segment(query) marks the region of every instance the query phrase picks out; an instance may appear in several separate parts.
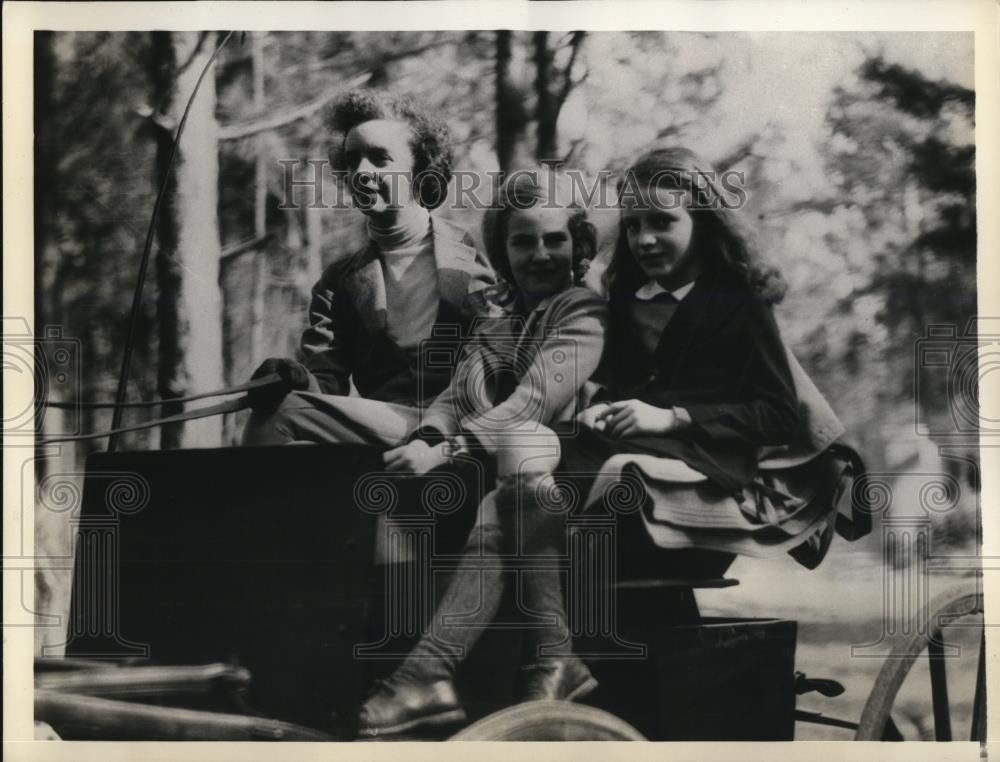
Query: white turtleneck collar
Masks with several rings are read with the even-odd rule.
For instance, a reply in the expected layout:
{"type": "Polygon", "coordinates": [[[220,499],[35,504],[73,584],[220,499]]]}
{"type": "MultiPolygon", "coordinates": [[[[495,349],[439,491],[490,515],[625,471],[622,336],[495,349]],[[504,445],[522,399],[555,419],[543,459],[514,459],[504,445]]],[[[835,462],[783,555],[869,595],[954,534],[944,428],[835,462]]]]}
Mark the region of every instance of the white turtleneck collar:
{"type": "Polygon", "coordinates": [[[376,225],[373,220],[369,220],[367,228],[369,237],[379,248],[383,252],[390,252],[400,249],[407,249],[419,245],[426,237],[430,229],[430,218],[428,210],[419,204],[413,203],[401,209],[397,222],[393,225],[384,228],[376,225]]]}

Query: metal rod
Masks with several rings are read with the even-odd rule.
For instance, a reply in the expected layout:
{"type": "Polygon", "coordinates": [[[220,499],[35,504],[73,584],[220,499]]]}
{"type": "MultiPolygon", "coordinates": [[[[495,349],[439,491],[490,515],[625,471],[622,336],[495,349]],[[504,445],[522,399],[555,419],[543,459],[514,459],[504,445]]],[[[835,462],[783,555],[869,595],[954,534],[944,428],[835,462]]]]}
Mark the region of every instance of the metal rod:
{"type": "Polygon", "coordinates": [[[986,653],[985,630],[984,626],[979,653],[970,736],[970,740],[985,743],[986,739],[986,682],[985,661],[986,653]]]}
{"type": "Polygon", "coordinates": [[[944,649],[944,643],[932,635],[928,643],[928,655],[930,671],[935,734],[935,741],[951,741],[952,737],[944,649]]]}
{"type": "Polygon", "coordinates": [[[65,442],[84,441],[119,435],[123,433],[143,430],[160,426],[240,411],[250,406],[249,397],[241,397],[213,405],[162,418],[146,421],[112,430],[94,432],[83,434],[36,440],[37,445],[46,445],[65,442]]]}
{"type": "Polygon", "coordinates": [[[35,718],[50,723],[63,738],[86,738],[126,740],[218,741],[331,741],[333,737],[312,728],[260,717],[151,705],[36,689],[34,696],[35,718]]]}
{"type": "Polygon", "coordinates": [[[248,391],[280,382],[281,378],[276,374],[268,374],[240,385],[163,400],[145,400],[121,403],[111,402],[79,402],[73,403],[57,402],[46,402],[44,406],[59,409],[98,409],[111,408],[117,405],[126,408],[133,408],[154,407],[166,404],[180,404],[214,397],[231,395],[248,391]]]}
{"type": "Polygon", "coordinates": [[[905,741],[902,735],[891,716],[887,718],[882,737],[882,741],[899,742],[905,741]]]}
{"type": "Polygon", "coordinates": [[[794,716],[795,720],[815,724],[837,727],[854,730],[858,730],[858,723],[825,716],[819,713],[815,713],[802,710],[794,710],[794,716]]]}

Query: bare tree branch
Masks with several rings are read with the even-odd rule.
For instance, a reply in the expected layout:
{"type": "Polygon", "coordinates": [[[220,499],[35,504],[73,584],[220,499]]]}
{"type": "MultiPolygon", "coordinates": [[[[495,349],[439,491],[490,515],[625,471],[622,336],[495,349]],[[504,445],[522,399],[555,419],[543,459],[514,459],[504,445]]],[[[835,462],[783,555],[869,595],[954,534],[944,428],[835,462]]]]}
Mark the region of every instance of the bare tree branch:
{"type": "Polygon", "coordinates": [[[719,171],[724,171],[732,167],[741,161],[754,155],[754,149],[761,136],[757,131],[748,136],[717,160],[716,165],[719,171]]]}
{"type": "Polygon", "coordinates": [[[562,164],[571,166],[579,159],[586,147],[586,141],[582,138],[577,138],[572,140],[569,149],[562,159],[562,164]]]}
{"type": "Polygon", "coordinates": [[[250,137],[266,131],[275,130],[299,120],[307,118],[318,112],[326,105],[346,90],[363,85],[371,76],[370,72],[355,77],[345,84],[336,86],[325,91],[318,97],[290,111],[266,119],[221,127],[218,132],[218,140],[223,141],[230,141],[250,137]]]}
{"type": "Polygon", "coordinates": [[[843,206],[843,201],[836,198],[827,198],[825,199],[810,199],[794,202],[784,206],[762,210],[761,215],[765,218],[775,218],[789,216],[804,212],[812,211],[827,215],[833,214],[839,206],[843,206]]]}
{"type": "Polygon", "coordinates": [[[564,80],[562,89],[557,99],[555,106],[555,113],[558,114],[575,84],[571,77],[573,68],[578,56],[586,32],[581,31],[577,31],[573,33],[570,44],[571,46],[571,57],[563,73],[564,80]]]}
{"type": "Polygon", "coordinates": [[[221,250],[220,259],[220,263],[228,263],[227,261],[244,253],[255,249],[262,244],[267,242],[274,237],[274,233],[273,232],[260,236],[255,236],[230,245],[221,250]]]}
{"type": "Polygon", "coordinates": [[[657,134],[657,140],[664,140],[668,138],[671,138],[677,135],[694,121],[693,119],[688,119],[681,122],[674,122],[659,130],[657,134]]]}
{"type": "MultiPolygon", "coordinates": [[[[432,49],[456,42],[451,38],[439,38],[407,49],[392,51],[385,51],[377,57],[380,64],[390,63],[410,57],[419,55],[432,49]]],[[[292,75],[301,71],[314,72],[322,71],[330,66],[337,58],[336,54],[319,60],[296,64],[281,69],[280,74],[285,75],[292,75]]]]}
{"type": "Polygon", "coordinates": [[[178,65],[176,70],[178,75],[187,69],[201,51],[210,33],[211,32],[200,32],[197,43],[194,49],[184,62],[178,65]]]}

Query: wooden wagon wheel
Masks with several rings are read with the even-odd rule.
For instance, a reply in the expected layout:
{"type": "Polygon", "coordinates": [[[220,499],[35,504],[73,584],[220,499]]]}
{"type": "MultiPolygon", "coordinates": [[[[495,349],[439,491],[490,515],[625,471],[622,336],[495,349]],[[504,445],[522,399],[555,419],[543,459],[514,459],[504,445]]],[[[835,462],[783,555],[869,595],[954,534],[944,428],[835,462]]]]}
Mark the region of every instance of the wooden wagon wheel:
{"type": "Polygon", "coordinates": [[[536,701],[523,703],[501,710],[474,723],[452,737],[449,741],[642,741],[646,738],[629,724],[609,713],[592,707],[565,701],[536,701]]]}
{"type": "MultiPolygon", "coordinates": [[[[903,740],[891,717],[891,712],[900,688],[918,658],[926,651],[929,661],[935,740],[952,740],[951,717],[947,684],[945,646],[942,636],[944,629],[957,619],[983,614],[983,596],[975,580],[937,596],[914,619],[909,635],[897,642],[880,671],[862,713],[855,740],[903,740]]],[[[985,626],[980,643],[971,728],[971,740],[985,741],[985,626]]]]}

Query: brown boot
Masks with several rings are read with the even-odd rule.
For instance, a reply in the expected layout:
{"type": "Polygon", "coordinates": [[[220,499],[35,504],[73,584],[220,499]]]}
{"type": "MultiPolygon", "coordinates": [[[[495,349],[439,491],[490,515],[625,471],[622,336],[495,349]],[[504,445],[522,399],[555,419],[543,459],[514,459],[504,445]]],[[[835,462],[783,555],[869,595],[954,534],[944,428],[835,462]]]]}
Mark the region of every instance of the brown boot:
{"type": "Polygon", "coordinates": [[[522,702],[544,700],[559,700],[572,701],[583,698],[598,688],[598,683],[584,663],[576,656],[561,658],[551,658],[522,668],[522,674],[520,694],[522,702]]]}
{"type": "Polygon", "coordinates": [[[465,720],[465,714],[459,703],[453,681],[458,666],[496,615],[503,590],[503,578],[499,567],[498,554],[501,548],[500,527],[494,523],[474,526],[463,552],[463,558],[438,606],[428,629],[398,669],[386,680],[378,681],[359,713],[359,735],[370,736],[395,734],[423,726],[437,726],[465,720]],[[465,614],[463,625],[444,625],[445,617],[465,614]]]}
{"type": "Polygon", "coordinates": [[[427,684],[408,682],[397,674],[387,680],[378,682],[374,690],[360,710],[358,728],[359,736],[373,737],[396,734],[419,727],[448,725],[464,721],[467,717],[459,702],[453,683],[449,679],[427,684]]]}

